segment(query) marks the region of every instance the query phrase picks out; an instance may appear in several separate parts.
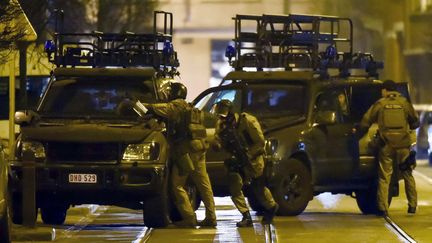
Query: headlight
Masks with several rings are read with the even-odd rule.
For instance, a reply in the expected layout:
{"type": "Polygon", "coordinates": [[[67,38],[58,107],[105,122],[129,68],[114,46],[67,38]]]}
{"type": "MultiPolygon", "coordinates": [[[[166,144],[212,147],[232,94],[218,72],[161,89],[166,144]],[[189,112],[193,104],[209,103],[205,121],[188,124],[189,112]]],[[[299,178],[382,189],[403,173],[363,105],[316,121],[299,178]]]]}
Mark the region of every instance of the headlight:
{"type": "Polygon", "coordinates": [[[40,159],[38,160],[45,159],[45,156],[46,158],[44,146],[40,142],[26,141],[22,141],[21,148],[20,158],[24,158],[24,156],[28,156],[29,154],[33,154],[35,159],[40,159]]]}
{"type": "Polygon", "coordinates": [[[266,139],[265,142],[265,151],[267,155],[274,155],[276,153],[278,146],[278,140],[274,139],[266,139]]]}
{"type": "Polygon", "coordinates": [[[155,160],[158,158],[159,154],[159,144],[157,143],[145,143],[141,144],[131,144],[127,146],[123,155],[123,162],[128,163],[132,163],[138,161],[148,161],[155,160]]]}

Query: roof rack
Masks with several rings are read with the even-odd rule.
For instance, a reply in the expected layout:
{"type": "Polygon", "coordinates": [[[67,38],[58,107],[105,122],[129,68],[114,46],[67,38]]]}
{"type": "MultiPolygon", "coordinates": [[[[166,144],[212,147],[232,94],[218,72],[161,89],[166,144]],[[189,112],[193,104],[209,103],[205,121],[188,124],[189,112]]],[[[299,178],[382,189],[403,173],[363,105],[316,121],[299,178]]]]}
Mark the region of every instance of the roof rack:
{"type": "Polygon", "coordinates": [[[49,61],[53,63],[58,67],[62,66],[65,67],[69,66],[74,67],[80,66],[103,67],[111,66],[116,67],[131,67],[148,66],[153,67],[157,70],[172,76],[178,74],[176,69],[179,65],[177,54],[172,47],[173,21],[172,13],[161,11],[154,11],[154,17],[153,32],[144,34],[126,33],[121,34],[96,32],[88,33],[62,33],[63,14],[60,11],[61,25],[56,18],[56,32],[54,35],[54,41],[46,41],[44,50],[48,53],[49,61]],[[163,24],[162,29],[158,29],[157,22],[162,16],[163,24]]]}
{"type": "Polygon", "coordinates": [[[283,68],[287,70],[300,70],[309,69],[319,73],[321,77],[329,77],[328,68],[339,69],[339,76],[346,77],[350,75],[350,69],[364,69],[368,76],[378,77],[378,69],[383,68],[383,63],[375,61],[370,53],[353,53],[353,25],[351,19],[331,16],[307,15],[289,14],[291,15],[237,15],[233,19],[235,23],[235,29],[234,46],[228,46],[225,54],[229,59],[230,64],[237,70],[241,70],[246,67],[252,67],[261,70],[265,68],[283,68]],[[251,22],[257,27],[253,29],[247,29],[251,22]]]}

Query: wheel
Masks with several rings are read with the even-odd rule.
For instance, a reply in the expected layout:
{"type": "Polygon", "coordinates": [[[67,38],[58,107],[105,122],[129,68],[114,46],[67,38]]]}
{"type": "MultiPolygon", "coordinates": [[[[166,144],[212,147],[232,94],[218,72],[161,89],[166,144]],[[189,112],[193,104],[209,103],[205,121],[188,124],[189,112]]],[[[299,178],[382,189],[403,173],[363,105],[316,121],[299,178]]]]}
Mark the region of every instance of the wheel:
{"type": "MultiPolygon", "coordinates": [[[[195,186],[193,185],[189,185],[186,187],[186,191],[189,197],[190,202],[193,210],[196,211],[199,207],[201,202],[201,198],[195,186]]],[[[175,204],[174,200],[170,200],[170,219],[173,221],[178,221],[182,220],[180,213],[175,205],[175,204]]],[[[172,196],[171,194],[171,198],[174,198],[173,194],[172,196]]]]}
{"type": "Polygon", "coordinates": [[[356,201],[359,208],[363,214],[375,214],[378,212],[377,201],[377,189],[376,184],[375,186],[371,186],[370,188],[364,190],[360,190],[355,192],[356,196],[356,201]]]}
{"type": "Polygon", "coordinates": [[[45,206],[41,207],[41,215],[42,221],[46,224],[55,225],[59,225],[63,224],[66,218],[67,211],[69,206],[65,206],[51,205],[49,206],[45,206]]]}
{"type": "MultiPolygon", "coordinates": [[[[363,214],[377,214],[378,212],[377,197],[377,183],[375,182],[367,189],[363,190],[359,190],[355,192],[356,196],[356,201],[359,208],[363,214]]],[[[389,194],[388,203],[390,207],[390,205],[392,200],[392,196],[389,194]]]]}
{"type": "Polygon", "coordinates": [[[187,189],[187,191],[191,205],[194,211],[196,211],[199,207],[201,202],[201,198],[200,195],[197,190],[196,186],[192,185],[188,185],[186,191],[187,189]]]}
{"type": "Polygon", "coordinates": [[[9,211],[11,220],[15,224],[22,224],[23,222],[23,211],[22,196],[17,193],[11,193],[8,198],[9,211]]]}
{"type": "Polygon", "coordinates": [[[252,194],[254,193],[249,193],[247,197],[248,201],[250,207],[259,214],[265,211],[265,209],[259,202],[255,195],[252,194]]]}
{"type": "Polygon", "coordinates": [[[302,213],[307,206],[309,201],[313,198],[313,190],[310,171],[306,165],[297,159],[290,159],[283,164],[280,170],[280,173],[275,176],[275,183],[272,187],[272,192],[275,200],[279,205],[278,215],[293,216],[302,213]]]}
{"type": "Polygon", "coordinates": [[[8,212],[7,203],[6,206],[4,210],[5,211],[1,213],[2,217],[0,219],[0,242],[4,242],[7,243],[11,242],[10,233],[9,229],[10,229],[9,215],[8,212]]]}
{"type": "Polygon", "coordinates": [[[167,201],[166,194],[161,194],[161,195],[153,197],[144,201],[143,210],[143,217],[144,223],[147,227],[152,228],[156,228],[163,227],[167,226],[169,222],[168,218],[167,201]]]}

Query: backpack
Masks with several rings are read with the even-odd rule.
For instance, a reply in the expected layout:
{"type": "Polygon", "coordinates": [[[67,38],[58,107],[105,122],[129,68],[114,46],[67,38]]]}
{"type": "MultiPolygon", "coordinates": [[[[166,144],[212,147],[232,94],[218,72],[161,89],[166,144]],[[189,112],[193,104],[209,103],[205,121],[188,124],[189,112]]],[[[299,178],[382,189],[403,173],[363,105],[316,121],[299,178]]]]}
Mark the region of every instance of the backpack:
{"type": "Polygon", "coordinates": [[[407,147],[410,145],[409,126],[406,116],[406,113],[401,102],[393,97],[389,97],[384,100],[383,105],[379,119],[379,127],[380,133],[386,143],[395,148],[407,147]]]}

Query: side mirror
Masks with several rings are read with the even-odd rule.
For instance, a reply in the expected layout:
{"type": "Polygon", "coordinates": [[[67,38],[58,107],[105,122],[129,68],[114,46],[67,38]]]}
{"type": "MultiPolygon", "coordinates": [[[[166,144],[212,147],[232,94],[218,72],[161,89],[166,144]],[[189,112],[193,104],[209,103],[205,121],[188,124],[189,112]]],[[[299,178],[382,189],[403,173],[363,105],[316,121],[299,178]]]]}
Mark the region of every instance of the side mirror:
{"type": "Polygon", "coordinates": [[[21,125],[21,126],[25,125],[29,125],[38,117],[37,113],[31,110],[21,110],[15,112],[14,119],[15,124],[21,125]]]}
{"type": "Polygon", "coordinates": [[[328,125],[335,124],[336,122],[336,112],[334,111],[318,111],[315,116],[315,121],[317,124],[324,125],[328,125]]]}

